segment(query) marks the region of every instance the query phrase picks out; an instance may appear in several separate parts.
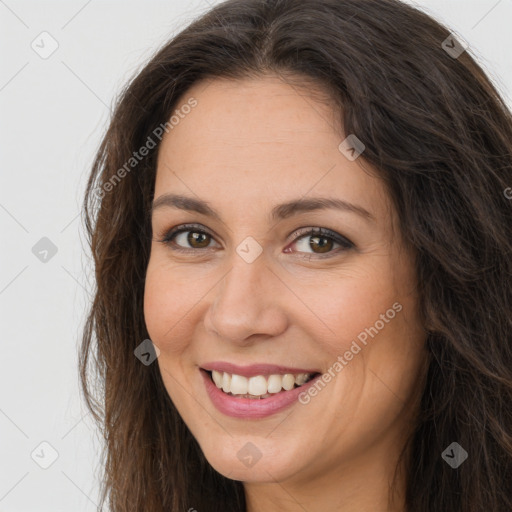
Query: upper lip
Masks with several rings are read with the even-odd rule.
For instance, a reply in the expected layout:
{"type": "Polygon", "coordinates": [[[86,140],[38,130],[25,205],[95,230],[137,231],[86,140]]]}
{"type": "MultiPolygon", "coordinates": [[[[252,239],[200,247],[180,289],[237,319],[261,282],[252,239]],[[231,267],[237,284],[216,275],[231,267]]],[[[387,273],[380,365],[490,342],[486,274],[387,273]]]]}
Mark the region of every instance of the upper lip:
{"type": "Polygon", "coordinates": [[[227,362],[212,362],[201,365],[202,369],[209,371],[215,370],[219,372],[224,372],[249,377],[261,375],[286,374],[294,374],[294,375],[302,373],[313,374],[320,373],[319,370],[314,369],[294,368],[284,366],[259,363],[245,366],[241,366],[227,362]]]}

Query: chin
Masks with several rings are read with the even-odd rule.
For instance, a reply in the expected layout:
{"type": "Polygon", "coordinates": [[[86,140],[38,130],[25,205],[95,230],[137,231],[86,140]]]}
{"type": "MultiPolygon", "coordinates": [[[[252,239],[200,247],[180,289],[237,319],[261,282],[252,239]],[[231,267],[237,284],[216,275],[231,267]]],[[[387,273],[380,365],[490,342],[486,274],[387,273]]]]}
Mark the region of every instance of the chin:
{"type": "Polygon", "coordinates": [[[200,443],[202,451],[210,465],[219,473],[227,478],[245,482],[274,483],[278,481],[285,481],[301,470],[297,465],[298,456],[287,452],[279,441],[257,436],[244,435],[232,437],[226,434],[225,439],[219,440],[210,438],[206,443],[200,443]]]}

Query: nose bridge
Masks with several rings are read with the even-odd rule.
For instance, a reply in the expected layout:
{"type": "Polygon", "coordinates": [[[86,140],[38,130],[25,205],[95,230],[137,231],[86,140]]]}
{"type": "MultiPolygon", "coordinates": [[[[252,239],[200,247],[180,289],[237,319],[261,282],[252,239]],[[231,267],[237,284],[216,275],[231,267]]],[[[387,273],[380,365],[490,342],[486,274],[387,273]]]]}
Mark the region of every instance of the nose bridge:
{"type": "Polygon", "coordinates": [[[285,315],[279,304],[278,294],[269,292],[273,285],[272,281],[278,280],[269,269],[262,254],[251,262],[238,254],[234,252],[230,269],[212,292],[214,298],[209,308],[205,322],[208,328],[214,331],[222,339],[230,340],[234,342],[242,342],[253,334],[270,335],[276,336],[285,326],[285,315]]]}

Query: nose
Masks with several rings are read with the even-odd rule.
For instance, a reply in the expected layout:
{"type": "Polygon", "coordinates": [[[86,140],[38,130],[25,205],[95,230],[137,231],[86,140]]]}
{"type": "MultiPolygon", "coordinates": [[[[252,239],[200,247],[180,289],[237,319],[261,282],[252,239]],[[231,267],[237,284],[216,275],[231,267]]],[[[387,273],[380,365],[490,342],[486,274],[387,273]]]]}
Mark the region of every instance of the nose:
{"type": "Polygon", "coordinates": [[[283,300],[286,300],[284,286],[267,265],[262,255],[250,264],[235,254],[231,268],[224,277],[211,292],[214,298],[207,311],[204,318],[205,328],[223,340],[242,345],[254,342],[256,338],[261,339],[278,336],[287,329],[287,320],[283,300]]]}

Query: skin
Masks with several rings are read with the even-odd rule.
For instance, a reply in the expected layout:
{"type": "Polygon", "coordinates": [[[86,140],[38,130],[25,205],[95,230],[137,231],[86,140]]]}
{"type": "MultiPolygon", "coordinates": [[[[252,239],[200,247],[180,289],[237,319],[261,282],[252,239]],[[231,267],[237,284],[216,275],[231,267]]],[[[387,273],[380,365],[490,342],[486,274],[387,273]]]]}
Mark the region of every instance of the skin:
{"type": "Polygon", "coordinates": [[[221,214],[222,220],[167,206],[155,209],[152,216],[153,238],[146,279],[144,313],[149,335],[160,350],[158,363],[166,390],[212,466],[227,478],[243,481],[249,511],[403,511],[404,476],[398,479],[397,496],[388,509],[388,489],[405,436],[412,427],[425,359],[425,335],[419,319],[414,257],[400,237],[396,215],[382,181],[361,158],[350,162],[338,148],[344,137],[334,107],[275,77],[269,75],[256,79],[232,80],[218,79],[196,83],[180,100],[180,106],[193,96],[199,104],[163,138],[158,157],[155,199],[169,192],[205,200],[221,214]],[[296,403],[289,408],[264,419],[250,420],[226,417],[212,405],[198,367],[211,360],[246,365],[260,362],[327,371],[359,335],[397,302],[403,307],[308,404],[296,403]],[[305,196],[339,198],[364,208],[375,218],[371,221],[352,212],[330,209],[300,213],[279,222],[268,219],[274,205],[305,196]],[[188,232],[174,238],[174,247],[189,249],[183,254],[161,241],[172,227],[195,222],[211,235],[198,242],[187,240],[188,232]],[[349,250],[314,235],[293,234],[298,228],[325,227],[349,239],[356,247],[349,250]],[[264,250],[250,265],[235,250],[250,235],[264,250]],[[236,454],[249,441],[261,452],[261,459],[250,468],[241,463],[236,454]],[[322,253],[322,241],[330,246],[322,253]]]}

